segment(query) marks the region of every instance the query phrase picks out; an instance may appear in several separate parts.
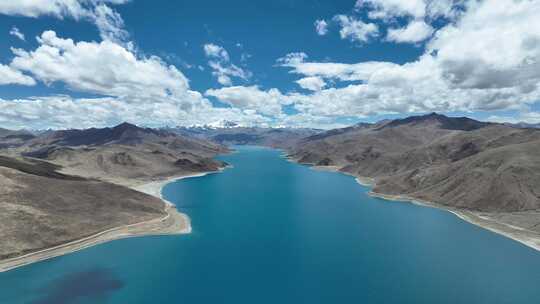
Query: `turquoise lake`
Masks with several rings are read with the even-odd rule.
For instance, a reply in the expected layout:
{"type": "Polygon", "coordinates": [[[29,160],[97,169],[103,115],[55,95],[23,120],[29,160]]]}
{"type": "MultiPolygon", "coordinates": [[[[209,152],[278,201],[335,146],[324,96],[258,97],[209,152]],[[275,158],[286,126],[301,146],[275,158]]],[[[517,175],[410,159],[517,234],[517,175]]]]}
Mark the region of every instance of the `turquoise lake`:
{"type": "Polygon", "coordinates": [[[0,303],[35,303],[39,304],[102,303],[222,303],[240,304],[272,303],[431,303],[540,303],[540,253],[519,243],[465,222],[448,212],[407,203],[393,202],[368,196],[369,188],[358,185],[353,177],[331,172],[318,171],[286,161],[277,150],[255,147],[238,147],[236,153],[218,157],[234,166],[222,173],[181,180],[167,185],[163,190],[163,195],[191,217],[193,234],[180,236],[156,236],[118,240],[0,274],[0,303]]]}

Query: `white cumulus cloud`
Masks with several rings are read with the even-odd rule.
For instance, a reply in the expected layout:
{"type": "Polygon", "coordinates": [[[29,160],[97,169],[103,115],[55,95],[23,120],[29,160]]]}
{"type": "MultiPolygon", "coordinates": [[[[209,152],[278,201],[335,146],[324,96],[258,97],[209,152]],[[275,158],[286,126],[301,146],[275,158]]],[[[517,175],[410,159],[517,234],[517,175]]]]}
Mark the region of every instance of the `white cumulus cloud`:
{"type": "MultiPolygon", "coordinates": [[[[466,0],[357,0],[354,8],[358,11],[365,11],[370,19],[380,22],[389,26],[385,40],[400,43],[417,43],[423,41],[431,36],[435,30],[432,24],[441,18],[445,20],[442,24],[452,21],[458,18],[462,12],[462,8],[466,0]],[[406,22],[403,26],[395,27],[399,22],[406,22]]],[[[469,2],[476,1],[471,0],[469,2]]]]}
{"type": "Polygon", "coordinates": [[[0,127],[9,128],[57,129],[76,128],[102,127],[114,125],[124,121],[152,127],[172,126],[183,125],[183,126],[209,124],[220,120],[235,121],[243,125],[251,125],[269,123],[270,119],[254,113],[231,108],[215,108],[206,100],[196,96],[201,101],[199,105],[186,109],[181,107],[171,99],[166,99],[156,102],[144,102],[134,103],[121,98],[106,97],[100,98],[74,98],[67,96],[48,96],[11,100],[0,99],[0,127]]]}
{"type": "Polygon", "coordinates": [[[412,16],[416,18],[423,18],[426,13],[426,0],[358,0],[355,6],[357,9],[368,8],[369,10],[368,16],[373,19],[385,19],[403,16],[412,16]]]}
{"type": "Polygon", "coordinates": [[[540,3],[535,1],[500,0],[496,6],[486,2],[469,1],[458,19],[442,28],[429,40],[424,54],[415,61],[403,64],[372,61],[352,64],[325,62],[308,62],[306,53],[292,53],[278,60],[279,65],[291,68],[291,72],[307,77],[317,77],[347,81],[360,81],[360,84],[350,84],[341,88],[328,88],[308,94],[287,94],[288,98],[298,111],[316,116],[338,116],[355,115],[359,117],[376,114],[440,111],[464,111],[523,110],[540,100],[540,32],[529,30],[533,28],[540,28],[540,3]]]}
{"type": "Polygon", "coordinates": [[[323,36],[327,34],[328,32],[328,23],[324,20],[320,19],[322,20],[316,20],[314,24],[315,26],[316,33],[321,36],[323,36]]]}
{"type": "Polygon", "coordinates": [[[230,59],[228,52],[222,47],[211,43],[208,43],[203,46],[204,51],[206,56],[212,58],[216,58],[225,61],[229,61],[230,59]]]}
{"type": "Polygon", "coordinates": [[[23,73],[18,70],[12,68],[12,67],[0,64],[0,85],[17,84],[31,86],[37,84],[33,78],[23,74],[23,73]]]}
{"type": "Polygon", "coordinates": [[[241,121],[247,124],[254,121],[262,121],[267,119],[257,114],[250,115],[237,108],[216,108],[198,92],[190,89],[188,80],[176,67],[167,65],[158,57],[140,57],[124,47],[111,41],[93,42],[76,42],[71,39],[59,38],[54,31],[46,31],[38,38],[39,46],[33,51],[13,49],[15,56],[9,66],[0,65],[0,73],[2,82],[9,78],[11,83],[34,84],[34,80],[19,71],[24,71],[32,75],[35,79],[48,84],[56,82],[64,84],[72,91],[97,94],[104,97],[88,98],[73,98],[69,96],[46,96],[13,100],[0,100],[0,125],[10,127],[19,125],[36,128],[52,127],[63,128],[110,125],[126,120],[136,123],[153,126],[174,125],[188,125],[200,123],[209,123],[221,119],[241,121]]]}
{"type": "Polygon", "coordinates": [[[128,34],[123,28],[124,24],[120,15],[108,5],[124,4],[130,0],[22,0],[18,1],[6,0],[0,2],[0,14],[29,17],[36,18],[42,16],[52,16],[61,19],[66,18],[71,18],[75,20],[88,20],[96,24],[100,32],[101,38],[119,42],[127,38],[128,34]]]}
{"type": "Polygon", "coordinates": [[[416,20],[409,23],[406,27],[400,28],[392,28],[388,30],[387,40],[399,43],[414,43],[426,40],[428,38],[433,34],[434,30],[431,26],[420,20],[416,20]]]}
{"type": "Polygon", "coordinates": [[[321,77],[311,76],[312,77],[307,77],[300,79],[296,81],[299,85],[301,87],[308,90],[315,91],[319,91],[325,87],[326,83],[321,77]]]}
{"type": "Polygon", "coordinates": [[[17,27],[12,27],[9,33],[10,35],[14,36],[23,41],[26,41],[25,36],[17,27]]]}
{"type": "Polygon", "coordinates": [[[71,39],[58,38],[54,31],[45,31],[38,39],[40,45],[34,51],[28,51],[21,49],[13,49],[15,56],[12,61],[11,66],[19,70],[27,72],[45,83],[61,82],[67,84],[72,90],[111,96],[154,97],[179,96],[185,94],[189,87],[187,78],[173,66],[166,66],[158,57],[140,58],[124,47],[108,40],[100,42],[75,42],[71,39]]]}
{"type": "Polygon", "coordinates": [[[359,42],[366,42],[372,37],[378,36],[379,32],[377,25],[373,23],[366,23],[351,16],[341,15],[335,15],[334,20],[338,22],[341,28],[340,31],[340,37],[343,39],[348,39],[352,41],[359,42]]]}
{"type": "Polygon", "coordinates": [[[291,53],[277,60],[280,66],[292,68],[291,72],[294,73],[310,77],[316,76],[321,78],[345,81],[362,81],[367,80],[376,71],[387,68],[391,68],[398,65],[388,62],[367,61],[355,64],[351,64],[328,62],[312,62],[306,61],[308,55],[304,53],[291,53]]]}
{"type": "Polygon", "coordinates": [[[238,66],[230,62],[230,57],[228,52],[221,46],[209,43],[202,46],[206,56],[210,59],[208,64],[212,70],[212,73],[220,84],[226,86],[232,86],[232,81],[231,77],[235,77],[247,81],[252,75],[250,71],[245,70],[238,66]]]}
{"type": "Polygon", "coordinates": [[[260,113],[266,115],[278,115],[282,113],[282,105],[288,104],[290,103],[289,98],[281,93],[278,89],[262,90],[256,86],[235,86],[231,87],[227,87],[218,89],[210,89],[205,92],[205,95],[215,97],[221,101],[241,109],[255,110],[260,113]]]}
{"type": "MultiPolygon", "coordinates": [[[[335,125],[335,117],[363,117],[376,114],[440,111],[478,111],[513,110],[523,113],[519,118],[535,121],[539,116],[528,108],[540,99],[540,32],[533,30],[540,27],[540,1],[497,0],[497,6],[487,1],[410,1],[364,1],[361,7],[378,12],[371,15],[377,23],[388,22],[391,28],[385,38],[398,42],[426,41],[424,53],[413,61],[402,64],[383,61],[368,61],[353,63],[311,61],[304,52],[291,53],[278,60],[278,65],[290,69],[290,73],[298,75],[297,84],[311,91],[306,93],[282,92],[278,88],[264,89],[258,86],[233,86],[207,90],[204,95],[190,88],[188,79],[174,66],[165,64],[159,57],[138,55],[129,48],[111,39],[105,39],[101,42],[87,42],[58,37],[55,32],[47,31],[40,35],[37,47],[29,50],[13,49],[14,57],[8,65],[0,65],[0,84],[34,85],[38,80],[46,84],[62,83],[71,91],[98,94],[97,98],[74,98],[67,96],[52,96],[0,101],[0,126],[73,127],[108,125],[125,120],[152,126],[202,124],[227,119],[247,125],[254,123],[295,126],[302,125],[335,125]],[[429,30],[431,19],[443,16],[453,20],[434,32],[429,30]],[[208,97],[217,98],[231,107],[213,107],[208,97]],[[287,116],[282,110],[284,106],[293,107],[299,113],[287,116]],[[402,28],[393,28],[397,19],[408,21],[402,28]],[[338,87],[330,87],[337,81],[344,82],[338,87]],[[462,6],[459,10],[454,9],[457,2],[462,6]],[[421,2],[423,9],[416,5],[421,2]]],[[[214,76],[224,85],[233,85],[233,78],[244,80],[251,78],[251,73],[231,63],[231,56],[223,47],[209,43],[203,48],[214,76]]],[[[340,24],[343,38],[364,42],[379,34],[378,27],[349,16],[341,15],[333,21],[340,24]]],[[[33,8],[23,12],[28,16],[43,15],[33,8]]],[[[114,2],[100,1],[91,7],[95,15],[97,6],[114,2]]],[[[75,18],[76,14],[61,12],[58,16],[75,18]]],[[[0,12],[5,13],[8,7],[0,1],[0,12]]],[[[115,11],[103,12],[114,20],[115,11]]],[[[42,4],[48,7],[53,1],[42,4]]],[[[71,12],[70,5],[64,10],[71,12]]]]}

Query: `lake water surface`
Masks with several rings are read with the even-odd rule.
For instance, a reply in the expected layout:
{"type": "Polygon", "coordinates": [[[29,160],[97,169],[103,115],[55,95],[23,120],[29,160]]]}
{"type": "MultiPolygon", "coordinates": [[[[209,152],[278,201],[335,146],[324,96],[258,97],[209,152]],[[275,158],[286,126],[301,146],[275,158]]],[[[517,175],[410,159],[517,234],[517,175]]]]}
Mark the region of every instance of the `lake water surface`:
{"type": "Polygon", "coordinates": [[[358,185],[353,177],[331,172],[317,171],[286,161],[279,151],[255,147],[238,147],[239,152],[219,157],[235,166],[221,173],[181,180],[167,185],[163,191],[164,196],[192,218],[193,234],[181,236],[157,236],[118,240],[0,274],[0,303],[52,303],[56,304],[87,303],[170,303],[204,304],[228,303],[239,304],[273,303],[415,303],[540,303],[540,253],[521,244],[465,222],[445,211],[370,197],[368,188],[358,185]]]}

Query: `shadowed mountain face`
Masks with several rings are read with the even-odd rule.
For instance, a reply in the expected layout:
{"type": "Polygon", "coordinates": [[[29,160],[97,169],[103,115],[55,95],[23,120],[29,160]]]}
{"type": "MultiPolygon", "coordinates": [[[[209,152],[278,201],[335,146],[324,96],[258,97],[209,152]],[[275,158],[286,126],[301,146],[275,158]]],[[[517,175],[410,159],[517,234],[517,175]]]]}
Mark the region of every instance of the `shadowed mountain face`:
{"type": "Polygon", "coordinates": [[[97,146],[111,144],[136,145],[148,142],[152,142],[167,141],[173,139],[186,139],[166,131],[148,128],[142,128],[132,124],[125,122],[111,128],[101,128],[79,129],[62,130],[46,132],[25,143],[29,146],[49,145],[78,147],[79,146],[97,146]]]}
{"type": "Polygon", "coordinates": [[[355,126],[343,129],[333,130],[303,139],[293,148],[289,150],[291,158],[303,163],[325,166],[337,166],[342,171],[361,176],[374,178],[376,182],[374,191],[386,194],[403,195],[464,209],[493,212],[511,212],[536,210],[540,208],[540,150],[540,130],[516,128],[499,124],[484,123],[467,118],[454,118],[436,114],[430,114],[368,125],[355,126]]]}
{"type": "Polygon", "coordinates": [[[19,153],[27,157],[42,159],[58,165],[62,167],[61,171],[69,174],[95,178],[122,184],[132,184],[134,180],[145,180],[162,177],[187,174],[195,172],[215,171],[224,166],[224,164],[211,158],[217,154],[228,151],[224,146],[199,138],[189,137],[162,130],[143,128],[127,123],[123,123],[111,128],[95,128],[80,130],[70,130],[50,131],[29,139],[15,149],[15,153],[19,153]]]}
{"type": "Polygon", "coordinates": [[[51,178],[69,180],[84,180],[84,178],[80,177],[66,175],[55,171],[61,169],[61,167],[47,162],[43,162],[31,159],[27,159],[24,161],[13,158],[0,155],[0,167],[8,168],[20,171],[25,173],[34,175],[39,176],[51,178]]]}
{"type": "Polygon", "coordinates": [[[208,140],[218,143],[228,145],[258,145],[279,148],[284,148],[291,147],[303,138],[319,133],[322,130],[303,128],[271,128],[249,127],[220,127],[216,128],[204,127],[182,127],[169,129],[170,132],[174,132],[178,134],[186,135],[208,140]]]}
{"type": "Polygon", "coordinates": [[[402,125],[407,125],[411,126],[420,125],[431,125],[436,128],[444,129],[449,130],[454,130],[469,131],[479,129],[490,125],[490,123],[482,122],[478,121],[465,117],[449,117],[435,113],[432,113],[427,115],[421,116],[413,116],[406,118],[393,120],[379,127],[379,129],[386,128],[396,127],[402,125]]]}
{"type": "Polygon", "coordinates": [[[44,141],[53,144],[63,146],[101,145],[112,143],[130,145],[134,145],[142,143],[146,140],[159,140],[159,138],[166,138],[173,135],[169,133],[148,128],[140,128],[132,124],[127,123],[123,123],[112,128],[93,128],[81,130],[64,130],[53,132],[36,140],[37,143],[44,141]]]}

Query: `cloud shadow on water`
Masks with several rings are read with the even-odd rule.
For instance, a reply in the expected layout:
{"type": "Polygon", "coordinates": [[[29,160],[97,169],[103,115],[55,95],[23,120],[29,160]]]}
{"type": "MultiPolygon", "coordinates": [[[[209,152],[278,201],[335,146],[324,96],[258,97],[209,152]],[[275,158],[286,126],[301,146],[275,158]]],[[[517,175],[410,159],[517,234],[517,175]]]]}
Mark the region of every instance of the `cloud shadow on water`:
{"type": "Polygon", "coordinates": [[[33,304],[63,304],[86,303],[102,303],[113,291],[121,289],[125,284],[115,276],[112,271],[104,268],[95,268],[89,270],[68,274],[52,282],[40,290],[41,297],[30,303],[33,304]]]}

